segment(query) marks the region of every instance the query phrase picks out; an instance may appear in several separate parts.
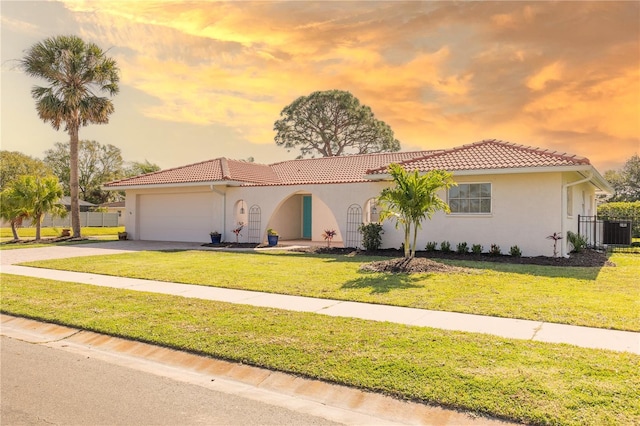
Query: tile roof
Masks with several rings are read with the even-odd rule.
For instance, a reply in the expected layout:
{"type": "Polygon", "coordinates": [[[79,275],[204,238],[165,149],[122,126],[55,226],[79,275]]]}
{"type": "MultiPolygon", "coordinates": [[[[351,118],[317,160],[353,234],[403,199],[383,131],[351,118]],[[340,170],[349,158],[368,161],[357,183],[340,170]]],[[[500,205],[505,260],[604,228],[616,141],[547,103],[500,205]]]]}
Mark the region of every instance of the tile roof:
{"type": "Polygon", "coordinates": [[[368,170],[386,166],[390,164],[423,157],[427,155],[439,151],[414,151],[412,152],[401,152],[370,154],[349,155],[332,157],[325,157],[313,159],[305,159],[288,161],[272,164],[271,166],[280,179],[278,183],[287,185],[298,184],[341,183],[366,182],[365,176],[368,170]]]}
{"type": "Polygon", "coordinates": [[[258,184],[277,183],[279,178],[268,165],[259,164],[221,158],[154,172],[107,183],[103,186],[110,188],[116,188],[122,186],[137,186],[185,183],[205,183],[225,181],[235,181],[258,184]]]}
{"type": "MultiPolygon", "coordinates": [[[[509,169],[590,165],[588,158],[549,150],[520,145],[492,139],[478,142],[430,154],[423,157],[406,161],[400,163],[405,170],[424,172],[431,170],[438,169],[450,171],[509,169]]],[[[368,174],[384,174],[388,169],[384,166],[374,170],[370,170],[368,174]]]]}
{"type": "Polygon", "coordinates": [[[124,179],[104,184],[106,188],[116,189],[120,187],[198,183],[212,183],[233,181],[243,185],[284,185],[363,182],[368,180],[367,175],[386,174],[388,164],[399,163],[408,171],[417,170],[422,172],[435,169],[442,169],[450,171],[548,167],[590,165],[589,160],[583,157],[495,140],[485,140],[475,143],[445,150],[402,152],[354,155],[285,161],[268,165],[220,158],[124,179]]]}

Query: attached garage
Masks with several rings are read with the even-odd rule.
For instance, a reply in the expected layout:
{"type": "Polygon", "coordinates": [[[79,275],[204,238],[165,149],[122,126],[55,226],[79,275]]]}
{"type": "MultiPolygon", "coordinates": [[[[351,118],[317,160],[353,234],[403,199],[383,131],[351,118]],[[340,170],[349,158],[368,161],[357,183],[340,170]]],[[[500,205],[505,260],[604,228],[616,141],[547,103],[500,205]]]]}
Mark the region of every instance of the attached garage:
{"type": "Polygon", "coordinates": [[[209,238],[209,232],[213,231],[213,223],[218,223],[214,219],[214,197],[211,192],[193,193],[145,194],[138,195],[138,212],[139,240],[198,242],[207,242],[209,238]]]}

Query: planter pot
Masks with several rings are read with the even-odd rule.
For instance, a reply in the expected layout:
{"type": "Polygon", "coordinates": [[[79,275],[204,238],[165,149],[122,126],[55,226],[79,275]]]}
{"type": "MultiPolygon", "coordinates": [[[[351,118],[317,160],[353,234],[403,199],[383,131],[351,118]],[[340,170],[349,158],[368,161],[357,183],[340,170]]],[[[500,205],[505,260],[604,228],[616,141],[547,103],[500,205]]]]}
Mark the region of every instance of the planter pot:
{"type": "Polygon", "coordinates": [[[279,236],[277,235],[267,235],[268,243],[269,246],[276,246],[278,243],[279,236]]]}
{"type": "Polygon", "coordinates": [[[220,244],[221,242],[221,235],[219,234],[215,235],[210,235],[211,239],[211,243],[214,244],[220,244]]]}

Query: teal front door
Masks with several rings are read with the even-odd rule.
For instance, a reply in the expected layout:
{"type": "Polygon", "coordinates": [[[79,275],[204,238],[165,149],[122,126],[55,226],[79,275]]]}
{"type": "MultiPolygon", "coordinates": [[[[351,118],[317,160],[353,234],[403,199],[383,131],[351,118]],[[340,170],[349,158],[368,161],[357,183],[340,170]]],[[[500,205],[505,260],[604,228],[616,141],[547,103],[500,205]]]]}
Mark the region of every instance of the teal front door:
{"type": "Polygon", "coordinates": [[[303,218],[302,225],[302,238],[307,239],[312,239],[312,196],[303,196],[303,210],[302,214],[303,218]]]}

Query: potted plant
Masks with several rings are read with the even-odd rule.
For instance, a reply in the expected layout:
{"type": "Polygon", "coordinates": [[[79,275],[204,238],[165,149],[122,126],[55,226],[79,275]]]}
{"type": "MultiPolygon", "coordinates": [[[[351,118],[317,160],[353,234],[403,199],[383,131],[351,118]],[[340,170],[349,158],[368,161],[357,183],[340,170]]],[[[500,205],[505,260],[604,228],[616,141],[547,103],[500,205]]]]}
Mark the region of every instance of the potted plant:
{"type": "Polygon", "coordinates": [[[268,243],[269,246],[276,246],[278,243],[279,236],[278,232],[271,228],[270,227],[267,231],[267,235],[268,243]]]}
{"type": "Polygon", "coordinates": [[[210,231],[211,243],[214,244],[220,244],[221,242],[221,235],[219,232],[215,231],[211,232],[210,231]]]}

